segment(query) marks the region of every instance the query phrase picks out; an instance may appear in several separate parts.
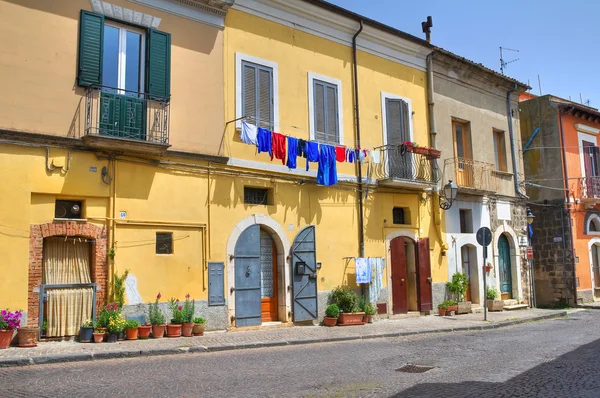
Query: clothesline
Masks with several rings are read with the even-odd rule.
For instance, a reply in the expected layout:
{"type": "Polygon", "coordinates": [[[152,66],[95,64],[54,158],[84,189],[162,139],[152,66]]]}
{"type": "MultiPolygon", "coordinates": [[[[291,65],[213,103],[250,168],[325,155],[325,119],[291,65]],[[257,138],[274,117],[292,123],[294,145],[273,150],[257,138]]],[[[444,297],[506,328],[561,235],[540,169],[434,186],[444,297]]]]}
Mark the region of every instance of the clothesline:
{"type": "Polygon", "coordinates": [[[380,164],[380,152],[376,151],[357,148],[353,149],[342,145],[335,145],[325,144],[309,140],[300,139],[275,132],[259,127],[243,120],[240,138],[244,143],[256,146],[259,153],[266,152],[271,156],[271,160],[278,159],[290,169],[297,169],[297,157],[306,158],[306,170],[309,171],[309,163],[318,163],[317,184],[328,186],[338,183],[337,172],[337,163],[346,162],[352,163],[357,162],[363,163],[369,159],[375,164],[380,164]]]}

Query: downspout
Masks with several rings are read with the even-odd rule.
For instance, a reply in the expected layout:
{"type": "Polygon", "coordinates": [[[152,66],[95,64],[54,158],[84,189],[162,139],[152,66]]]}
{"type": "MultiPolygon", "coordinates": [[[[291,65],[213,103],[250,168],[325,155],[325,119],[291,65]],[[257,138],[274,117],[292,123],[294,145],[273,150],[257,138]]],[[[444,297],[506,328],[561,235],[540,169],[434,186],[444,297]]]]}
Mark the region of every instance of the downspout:
{"type": "Polygon", "coordinates": [[[516,155],[513,127],[512,114],[511,95],[515,92],[517,88],[517,84],[515,83],[513,88],[507,92],[507,110],[508,122],[509,134],[511,149],[512,164],[514,177],[513,179],[514,183],[515,195],[517,197],[522,196],[522,195],[519,189],[518,174],[516,155]]]}
{"type": "MultiPolygon", "coordinates": [[[[363,21],[359,19],[360,26],[359,30],[354,35],[352,40],[353,62],[354,86],[355,109],[356,139],[356,144],[357,148],[361,149],[360,126],[359,99],[357,60],[357,50],[356,46],[357,38],[363,29],[363,21]]],[[[356,162],[356,166],[358,170],[358,182],[359,190],[358,188],[359,208],[359,243],[360,257],[364,257],[364,226],[363,203],[363,199],[362,194],[363,190],[362,171],[362,166],[360,162],[356,162]]]]}
{"type": "MultiPolygon", "coordinates": [[[[563,173],[564,181],[565,209],[568,217],[568,221],[567,225],[569,237],[573,268],[573,297],[574,301],[573,305],[577,307],[577,289],[576,280],[575,257],[575,252],[573,238],[573,234],[571,218],[571,210],[569,205],[570,201],[568,185],[568,178],[569,174],[566,159],[566,151],[564,134],[563,123],[563,113],[559,108],[558,112],[559,116],[561,147],[561,153],[562,157],[564,174],[563,173]]],[[[563,263],[566,263],[566,245],[563,232],[563,263]]]]}

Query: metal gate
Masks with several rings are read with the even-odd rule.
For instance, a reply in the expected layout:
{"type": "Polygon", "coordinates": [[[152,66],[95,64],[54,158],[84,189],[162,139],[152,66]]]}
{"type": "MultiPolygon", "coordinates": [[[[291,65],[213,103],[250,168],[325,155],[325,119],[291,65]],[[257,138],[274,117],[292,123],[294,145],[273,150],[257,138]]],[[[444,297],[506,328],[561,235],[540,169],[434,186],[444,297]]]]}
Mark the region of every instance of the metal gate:
{"type": "Polygon", "coordinates": [[[311,320],[317,319],[318,315],[317,294],[317,273],[316,250],[316,235],[314,226],[308,226],[301,230],[294,241],[291,252],[292,264],[292,291],[293,299],[292,303],[293,319],[294,322],[311,320]]]}
{"type": "Polygon", "coordinates": [[[261,275],[260,252],[260,225],[252,225],[242,232],[236,244],[234,253],[235,265],[235,314],[236,326],[240,327],[261,325],[262,321],[261,298],[261,275]]]}

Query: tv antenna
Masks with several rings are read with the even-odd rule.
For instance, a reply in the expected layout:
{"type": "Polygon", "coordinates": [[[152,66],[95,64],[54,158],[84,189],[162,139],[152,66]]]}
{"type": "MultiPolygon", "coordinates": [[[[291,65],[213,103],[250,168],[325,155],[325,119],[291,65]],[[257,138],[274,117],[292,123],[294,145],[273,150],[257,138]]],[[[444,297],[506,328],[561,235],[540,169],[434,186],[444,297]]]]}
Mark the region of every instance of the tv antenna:
{"type": "Polygon", "coordinates": [[[500,51],[500,59],[501,69],[501,73],[504,74],[504,70],[507,66],[509,64],[515,62],[519,60],[518,58],[510,61],[505,61],[503,58],[503,50],[506,50],[515,52],[519,52],[519,50],[507,48],[499,47],[500,51]]]}

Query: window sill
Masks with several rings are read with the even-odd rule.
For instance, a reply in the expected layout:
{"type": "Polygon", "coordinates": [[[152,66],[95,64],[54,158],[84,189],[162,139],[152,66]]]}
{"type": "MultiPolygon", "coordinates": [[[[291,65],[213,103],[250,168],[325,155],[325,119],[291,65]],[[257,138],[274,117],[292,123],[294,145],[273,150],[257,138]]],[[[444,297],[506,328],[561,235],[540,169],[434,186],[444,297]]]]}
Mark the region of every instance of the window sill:
{"type": "Polygon", "coordinates": [[[497,175],[507,177],[512,177],[513,175],[513,173],[505,171],[497,170],[492,171],[497,175]]]}
{"type": "Polygon", "coordinates": [[[81,218],[83,219],[75,218],[54,218],[53,221],[58,222],[74,221],[75,222],[87,222],[87,219],[81,218]]]}

